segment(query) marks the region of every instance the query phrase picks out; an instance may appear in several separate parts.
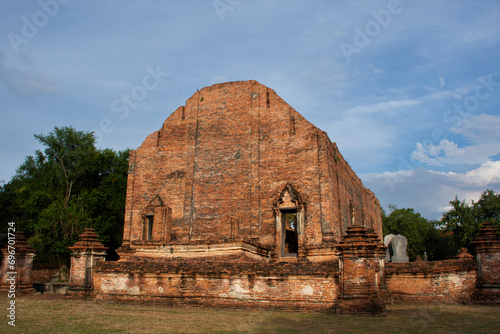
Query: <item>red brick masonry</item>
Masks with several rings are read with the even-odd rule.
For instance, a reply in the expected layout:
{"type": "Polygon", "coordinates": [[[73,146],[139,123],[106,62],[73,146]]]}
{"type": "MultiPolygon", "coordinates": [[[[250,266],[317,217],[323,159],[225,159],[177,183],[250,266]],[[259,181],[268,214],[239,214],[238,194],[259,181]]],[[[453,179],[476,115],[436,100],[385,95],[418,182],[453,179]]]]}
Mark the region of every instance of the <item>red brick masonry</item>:
{"type": "Polygon", "coordinates": [[[382,237],[380,205],[372,192],[365,188],[325,132],[315,127],[284,101],[271,89],[255,81],[243,81],[219,84],[201,89],[170,115],[159,130],[148,136],[139,148],[131,152],[127,192],[123,247],[120,254],[123,259],[136,252],[159,254],[159,246],[205,244],[237,240],[253,240],[271,251],[271,257],[282,257],[283,250],[281,229],[276,226],[285,212],[292,211],[297,214],[298,257],[317,255],[313,251],[306,255],[306,249],[331,248],[334,242],[339,240],[349,225],[356,224],[372,228],[382,237]]]}
{"type": "Polygon", "coordinates": [[[376,234],[367,232],[365,228],[361,226],[350,226],[342,241],[337,246],[340,252],[340,268],[341,276],[340,289],[341,293],[338,302],[335,306],[335,313],[370,313],[374,314],[383,312],[385,307],[379,295],[379,288],[381,275],[383,270],[385,253],[385,248],[381,243],[376,234]]]}
{"type": "Polygon", "coordinates": [[[86,228],[80,237],[80,240],[71,247],[68,248],[71,250],[71,263],[68,293],[83,297],[90,295],[93,289],[92,277],[94,272],[94,268],[99,261],[104,261],[107,248],[103,244],[98,241],[98,237],[92,228],[86,228]]]}
{"type": "Polygon", "coordinates": [[[385,302],[440,303],[450,303],[471,301],[476,287],[476,263],[473,257],[471,256],[467,258],[462,258],[440,261],[397,263],[385,263],[385,270],[386,290],[384,296],[385,302]]]}
{"type": "Polygon", "coordinates": [[[339,294],[339,251],[336,246],[351,225],[358,225],[364,232],[368,227],[377,240],[382,238],[380,204],[372,192],[366,189],[325,133],[306,120],[272,90],[255,81],[244,81],[219,84],[198,91],[166,119],[160,130],[148,136],[142,145],[130,155],[123,244],[119,251],[121,258],[118,263],[97,263],[94,276],[94,292],[97,299],[110,299],[191,303],[218,305],[324,310],[332,307],[339,294]]]}
{"type": "Polygon", "coordinates": [[[500,303],[500,233],[491,223],[486,222],[483,226],[480,232],[479,237],[475,240],[474,244],[476,252],[476,259],[478,266],[477,289],[475,299],[479,301],[488,302],[500,303]]]}
{"type": "Polygon", "coordinates": [[[166,119],[161,129],[148,136],[142,145],[130,155],[123,243],[119,251],[121,258],[118,262],[89,261],[88,252],[74,247],[72,281],[88,289],[91,276],[94,297],[98,299],[147,303],[190,304],[236,307],[297,309],[302,310],[333,310],[340,313],[381,313],[384,309],[383,297],[392,301],[452,302],[470,300],[476,286],[476,268],[481,268],[483,291],[493,291],[498,283],[498,267],[498,251],[491,251],[492,232],[483,240],[479,266],[471,256],[440,262],[392,264],[384,268],[380,204],[371,191],[366,189],[325,133],[307,121],[272,90],[253,80],[214,85],[198,91],[166,119]]]}
{"type": "Polygon", "coordinates": [[[8,245],[2,249],[2,263],[0,273],[0,291],[9,293],[13,290],[18,294],[31,294],[36,292],[33,287],[32,272],[32,265],[35,250],[28,244],[23,232],[17,231],[14,236],[12,245],[8,245]]]}
{"type": "Polygon", "coordinates": [[[255,308],[279,308],[303,310],[329,310],[338,296],[338,284],[339,280],[338,261],[316,263],[302,262],[291,263],[287,262],[270,264],[266,262],[257,261],[242,255],[230,256],[183,259],[146,259],[123,262],[101,262],[97,264],[96,273],[94,277],[94,296],[100,300],[134,301],[144,303],[183,304],[199,304],[204,305],[255,308]]]}

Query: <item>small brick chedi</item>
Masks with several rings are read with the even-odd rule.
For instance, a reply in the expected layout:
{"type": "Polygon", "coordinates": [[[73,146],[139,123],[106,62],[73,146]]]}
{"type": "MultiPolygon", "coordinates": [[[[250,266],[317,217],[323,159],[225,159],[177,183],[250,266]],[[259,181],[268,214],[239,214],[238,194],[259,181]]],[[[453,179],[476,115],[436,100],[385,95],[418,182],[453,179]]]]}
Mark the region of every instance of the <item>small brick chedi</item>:
{"type": "MultiPolygon", "coordinates": [[[[255,81],[240,81],[213,85],[198,91],[166,119],[162,127],[148,136],[138,149],[131,151],[127,191],[123,244],[119,250],[120,260],[116,262],[98,262],[93,277],[95,298],[176,303],[192,303],[209,305],[309,309],[318,310],[332,308],[340,303],[340,309],[356,309],[356,297],[360,296],[361,310],[371,311],[367,305],[376,305],[375,312],[381,308],[376,299],[382,271],[384,253],[380,205],[373,193],[364,186],[326,134],[309,122],[283,100],[271,89],[255,81]],[[350,285],[348,294],[344,296],[343,284],[353,280],[342,276],[341,271],[350,272],[350,265],[363,282],[358,291],[350,285]],[[351,226],[356,226],[354,234],[362,240],[363,251],[349,249],[349,243],[340,244],[351,226]],[[348,307],[341,307],[345,296],[349,300],[348,307]]],[[[360,242],[352,244],[359,249],[360,242]]]]}

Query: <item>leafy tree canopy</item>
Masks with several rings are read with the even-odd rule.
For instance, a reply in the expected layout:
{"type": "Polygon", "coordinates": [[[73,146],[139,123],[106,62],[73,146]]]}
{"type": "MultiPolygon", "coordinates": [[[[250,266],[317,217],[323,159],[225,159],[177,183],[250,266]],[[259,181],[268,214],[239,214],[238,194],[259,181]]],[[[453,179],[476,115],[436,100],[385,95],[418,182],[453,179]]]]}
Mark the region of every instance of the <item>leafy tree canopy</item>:
{"type": "Polygon", "coordinates": [[[461,201],[457,197],[449,203],[452,209],[444,214],[441,220],[441,227],[453,235],[453,247],[457,250],[462,247],[466,247],[472,250],[472,243],[477,237],[484,221],[491,221],[500,231],[500,195],[491,190],[485,190],[481,195],[477,202],[472,201],[468,204],[465,200],[461,201]]]}
{"type": "Polygon", "coordinates": [[[68,247],[75,243],[85,227],[93,227],[104,243],[113,251],[121,244],[128,165],[128,150],[118,152],[108,149],[96,149],[93,132],[78,131],[71,127],[56,127],[48,134],[38,134],[34,137],[46,148],[42,151],[37,149],[34,155],[27,157],[10,182],[0,187],[0,217],[2,224],[15,220],[17,230],[22,230],[29,238],[29,242],[37,251],[36,260],[54,262],[67,265],[69,260],[68,247]]]}
{"type": "Polygon", "coordinates": [[[485,190],[477,202],[467,202],[456,197],[449,203],[452,209],[444,213],[441,221],[428,221],[412,209],[399,209],[393,205],[389,205],[390,212],[389,216],[382,208],[383,232],[384,236],[388,234],[402,234],[408,239],[408,253],[410,260],[414,260],[418,256],[424,257],[426,253],[429,260],[436,260],[452,258],[464,247],[473,252],[472,242],[477,238],[483,222],[490,221],[500,230],[500,195],[491,190],[485,190]]]}
{"type": "Polygon", "coordinates": [[[400,234],[406,237],[408,241],[408,248],[407,250],[410,261],[414,261],[419,256],[423,258],[426,256],[430,260],[437,260],[449,256],[448,252],[446,249],[447,240],[435,228],[437,222],[430,222],[413,209],[407,208],[399,209],[393,205],[389,206],[391,212],[387,216],[384,210],[382,214],[383,226],[383,232],[384,236],[388,234],[400,234]]]}

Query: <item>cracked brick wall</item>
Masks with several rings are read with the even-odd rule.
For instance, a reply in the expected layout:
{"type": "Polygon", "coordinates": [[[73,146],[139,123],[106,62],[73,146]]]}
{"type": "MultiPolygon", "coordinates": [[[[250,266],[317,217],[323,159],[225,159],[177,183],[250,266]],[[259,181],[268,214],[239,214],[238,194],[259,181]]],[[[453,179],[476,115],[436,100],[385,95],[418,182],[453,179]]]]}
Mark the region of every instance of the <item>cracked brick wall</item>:
{"type": "Polygon", "coordinates": [[[250,259],[242,254],[228,257],[210,257],[185,259],[179,258],[129,261],[123,262],[101,262],[97,264],[97,271],[94,277],[94,295],[97,300],[127,301],[139,303],[157,303],[171,305],[193,304],[198,305],[232,307],[326,311],[330,309],[338,295],[339,274],[338,269],[338,261],[332,261],[312,264],[307,262],[289,263],[270,263],[250,259]]]}
{"type": "MultiPolygon", "coordinates": [[[[469,300],[476,290],[476,262],[470,255],[447,261],[389,264],[384,269],[380,204],[371,191],[366,189],[325,133],[310,123],[269,88],[253,80],[212,85],[198,91],[166,119],[162,127],[147,137],[141,146],[130,154],[123,241],[118,262],[97,262],[92,277],[96,299],[179,304],[191,303],[218,306],[323,310],[334,309],[341,313],[379,313],[384,311],[383,301],[455,302],[469,300]],[[295,241],[286,244],[289,233],[295,241]]],[[[483,294],[498,290],[498,248],[490,232],[482,242],[481,269],[483,294]]]]}
{"type": "Polygon", "coordinates": [[[130,154],[123,243],[118,251],[121,258],[117,263],[99,262],[93,276],[94,293],[97,299],[129,300],[139,302],[192,303],[211,305],[323,310],[331,308],[339,295],[338,244],[349,225],[363,225],[381,240],[382,234],[380,206],[373,193],[364,186],[326,134],[309,122],[283,100],[271,89],[255,81],[241,81],[214,85],[198,91],[166,119],[162,127],[147,137],[141,146],[130,154]]]}
{"type": "Polygon", "coordinates": [[[455,259],[439,261],[422,261],[403,263],[387,263],[385,267],[386,289],[383,295],[386,302],[392,303],[407,302],[424,304],[427,303],[448,303],[467,302],[472,300],[476,287],[476,263],[471,255],[467,256],[463,256],[455,259]]]}
{"type": "Polygon", "coordinates": [[[287,184],[292,185],[305,204],[304,225],[302,249],[319,247],[325,242],[338,241],[349,225],[355,223],[374,229],[380,238],[382,232],[379,202],[371,191],[365,188],[327,135],[309,122],[270,89],[253,80],[213,85],[198,91],[166,119],[161,129],[148,136],[138,149],[131,152],[126,207],[123,250],[137,248],[133,245],[155,242],[163,244],[188,244],[222,242],[229,239],[253,239],[277,253],[274,204],[287,184]],[[151,217],[152,231],[147,231],[148,217],[151,217]]]}

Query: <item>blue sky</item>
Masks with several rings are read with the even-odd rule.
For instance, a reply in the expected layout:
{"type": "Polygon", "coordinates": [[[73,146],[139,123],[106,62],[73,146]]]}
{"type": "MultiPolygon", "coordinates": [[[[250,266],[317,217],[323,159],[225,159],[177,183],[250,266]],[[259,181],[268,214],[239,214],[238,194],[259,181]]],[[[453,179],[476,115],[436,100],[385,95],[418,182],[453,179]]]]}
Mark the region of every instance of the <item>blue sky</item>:
{"type": "Polygon", "coordinates": [[[71,125],[79,130],[96,131],[100,146],[116,149],[137,148],[149,133],[158,130],[169,115],[198,89],[220,82],[253,79],[275,90],[281,97],[310,121],[328,134],[366,186],[373,190],[385,209],[389,204],[413,208],[429,219],[439,219],[453,197],[475,201],[485,189],[500,190],[500,1],[415,1],[407,0],[365,1],[361,0],[333,1],[259,0],[111,1],[41,0],[37,1],[3,1],[0,6],[0,92],[2,121],[0,127],[0,180],[8,182],[24,159],[40,147],[33,135],[50,132],[56,126],[71,125]]]}

